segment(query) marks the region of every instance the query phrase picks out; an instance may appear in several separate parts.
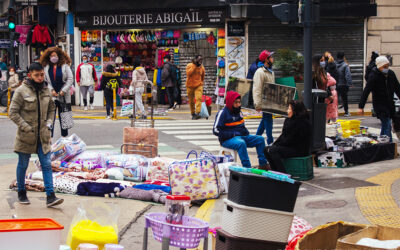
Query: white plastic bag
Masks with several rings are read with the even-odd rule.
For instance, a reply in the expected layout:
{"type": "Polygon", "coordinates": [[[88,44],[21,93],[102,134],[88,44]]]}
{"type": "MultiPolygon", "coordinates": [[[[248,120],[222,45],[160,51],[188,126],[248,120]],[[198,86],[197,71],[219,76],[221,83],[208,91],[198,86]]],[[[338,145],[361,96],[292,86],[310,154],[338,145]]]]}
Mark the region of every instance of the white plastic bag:
{"type": "Polygon", "coordinates": [[[76,134],[72,134],[72,135],[66,138],[60,137],[52,146],[51,160],[53,161],[57,160],[62,161],[67,161],[72,158],[86,150],[86,145],[84,141],[79,138],[76,134]]]}
{"type": "Polygon", "coordinates": [[[201,106],[201,110],[199,116],[200,114],[200,117],[204,118],[208,118],[209,116],[209,115],[206,104],[205,102],[202,102],[201,106]]]}
{"type": "Polygon", "coordinates": [[[129,116],[133,115],[133,100],[123,100],[122,103],[121,112],[120,116],[129,116]]]}

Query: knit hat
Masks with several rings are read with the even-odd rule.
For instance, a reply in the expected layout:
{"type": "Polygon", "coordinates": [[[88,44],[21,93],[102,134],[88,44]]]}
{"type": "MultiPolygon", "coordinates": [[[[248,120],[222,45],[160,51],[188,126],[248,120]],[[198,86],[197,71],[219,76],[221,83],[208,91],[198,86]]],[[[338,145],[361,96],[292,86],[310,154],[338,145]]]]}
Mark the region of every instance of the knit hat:
{"type": "Polygon", "coordinates": [[[375,61],[378,69],[383,66],[390,63],[386,56],[380,56],[378,57],[377,57],[375,61]]]}
{"type": "Polygon", "coordinates": [[[275,52],[270,52],[267,50],[265,50],[261,52],[259,56],[259,59],[261,62],[265,62],[265,60],[272,56],[274,53],[275,52]]]}

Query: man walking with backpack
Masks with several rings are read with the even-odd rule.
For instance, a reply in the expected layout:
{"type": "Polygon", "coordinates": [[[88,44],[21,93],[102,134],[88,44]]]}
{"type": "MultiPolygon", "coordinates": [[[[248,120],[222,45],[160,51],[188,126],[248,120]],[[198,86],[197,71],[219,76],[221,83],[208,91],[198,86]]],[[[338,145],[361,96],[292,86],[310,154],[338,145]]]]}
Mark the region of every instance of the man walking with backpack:
{"type": "Polygon", "coordinates": [[[176,108],[175,94],[175,90],[177,82],[177,76],[176,69],[175,65],[171,62],[171,56],[167,54],[164,58],[164,67],[163,65],[161,80],[162,78],[162,86],[166,88],[167,95],[169,104],[168,110],[172,110],[176,108]]]}
{"type": "Polygon", "coordinates": [[[349,117],[350,115],[348,108],[348,93],[349,89],[352,85],[352,79],[350,70],[349,66],[345,60],[345,57],[344,52],[338,52],[337,55],[337,59],[336,66],[337,64],[338,77],[337,82],[336,84],[338,93],[341,97],[345,113],[344,117],[349,117]]]}

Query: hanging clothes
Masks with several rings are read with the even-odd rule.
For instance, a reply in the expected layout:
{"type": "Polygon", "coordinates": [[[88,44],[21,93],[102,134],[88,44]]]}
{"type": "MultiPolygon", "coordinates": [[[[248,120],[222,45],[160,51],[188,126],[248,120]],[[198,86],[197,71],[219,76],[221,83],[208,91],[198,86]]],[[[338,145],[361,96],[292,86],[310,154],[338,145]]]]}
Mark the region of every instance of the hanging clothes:
{"type": "Polygon", "coordinates": [[[43,26],[39,24],[34,28],[34,29],[32,37],[32,42],[33,44],[38,43],[46,45],[51,44],[52,42],[49,31],[47,26],[43,26]]]}

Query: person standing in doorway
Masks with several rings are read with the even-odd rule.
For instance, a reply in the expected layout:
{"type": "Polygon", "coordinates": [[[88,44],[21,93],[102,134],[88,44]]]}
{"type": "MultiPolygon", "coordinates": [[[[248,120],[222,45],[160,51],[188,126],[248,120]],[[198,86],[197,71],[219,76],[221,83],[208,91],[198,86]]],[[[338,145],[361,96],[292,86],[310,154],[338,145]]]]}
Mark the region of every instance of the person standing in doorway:
{"type": "MultiPolygon", "coordinates": [[[[71,69],[69,65],[72,63],[71,59],[61,48],[57,47],[52,47],[45,50],[40,58],[40,62],[44,68],[45,76],[45,81],[49,83],[49,88],[59,114],[60,128],[62,120],[61,122],[62,102],[66,105],[69,110],[71,110],[71,98],[70,89],[73,83],[73,74],[71,69]]],[[[68,136],[68,129],[61,129],[61,133],[62,137],[68,136]]],[[[53,128],[52,135],[54,135],[54,126],[53,128]]]]}
{"type": "Polygon", "coordinates": [[[84,106],[84,110],[88,110],[87,93],[89,93],[90,99],[89,101],[90,105],[90,109],[94,109],[93,103],[94,101],[94,89],[95,83],[96,85],[98,81],[94,65],[89,63],[88,62],[88,58],[85,54],[82,58],[82,63],[78,66],[76,74],[76,81],[79,87],[80,87],[80,91],[82,95],[84,106]]]}
{"type": "MultiPolygon", "coordinates": [[[[270,52],[264,49],[259,56],[259,60],[263,63],[263,66],[257,69],[256,73],[254,74],[253,83],[253,94],[254,104],[256,111],[261,112],[262,110],[262,95],[264,87],[264,83],[275,83],[275,76],[274,72],[272,68],[273,66],[274,60],[273,56],[274,52],[270,52]]],[[[267,138],[267,143],[268,145],[272,144],[274,140],[272,135],[273,127],[273,117],[271,113],[262,112],[262,119],[258,128],[256,135],[262,135],[266,130],[267,138]]]]}
{"type": "Polygon", "coordinates": [[[400,85],[398,80],[394,72],[389,69],[389,60],[384,56],[379,56],[376,60],[376,67],[372,69],[372,70],[369,76],[367,84],[363,91],[360,101],[359,106],[359,112],[362,116],[364,114],[364,110],[365,104],[370,93],[372,92],[373,103],[373,107],[377,117],[381,122],[381,135],[387,135],[392,142],[391,121],[395,113],[394,94],[395,92],[397,96],[400,96],[400,85]]]}
{"type": "Polygon", "coordinates": [[[63,200],[56,197],[53,188],[53,180],[50,154],[51,156],[51,132],[54,119],[55,105],[52,99],[48,85],[45,79],[45,73],[41,64],[37,63],[32,63],[28,70],[28,77],[18,89],[16,89],[10,108],[10,118],[18,127],[14,150],[18,155],[17,175],[18,197],[19,204],[30,204],[26,191],[25,184],[25,178],[31,154],[37,154],[42,168],[43,180],[47,197],[46,206],[50,207],[61,204],[63,200]]]}
{"type": "Polygon", "coordinates": [[[349,89],[352,85],[352,78],[350,68],[345,59],[345,57],[344,52],[338,52],[337,55],[337,63],[336,61],[338,74],[337,85],[337,90],[340,97],[341,97],[345,113],[344,117],[348,117],[351,116],[349,112],[348,105],[348,93],[349,89]]]}
{"type": "Polygon", "coordinates": [[[203,65],[202,66],[203,59],[201,55],[196,55],[192,62],[188,64],[186,68],[187,80],[186,85],[190,108],[192,116],[192,120],[197,120],[201,118],[199,114],[201,110],[202,97],[203,93],[203,89],[205,74],[205,69],[203,65]]]}
{"type": "Polygon", "coordinates": [[[176,106],[177,104],[175,100],[175,96],[174,94],[177,82],[177,77],[175,67],[171,61],[171,56],[167,54],[164,58],[164,65],[162,71],[162,86],[166,88],[169,105],[168,110],[172,110],[177,107],[176,106]]]}

